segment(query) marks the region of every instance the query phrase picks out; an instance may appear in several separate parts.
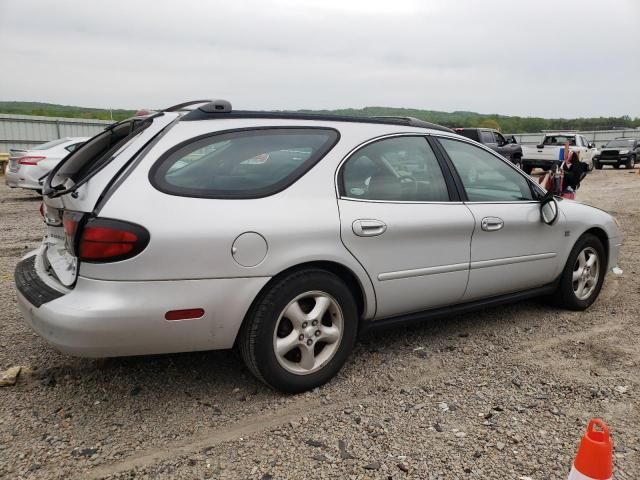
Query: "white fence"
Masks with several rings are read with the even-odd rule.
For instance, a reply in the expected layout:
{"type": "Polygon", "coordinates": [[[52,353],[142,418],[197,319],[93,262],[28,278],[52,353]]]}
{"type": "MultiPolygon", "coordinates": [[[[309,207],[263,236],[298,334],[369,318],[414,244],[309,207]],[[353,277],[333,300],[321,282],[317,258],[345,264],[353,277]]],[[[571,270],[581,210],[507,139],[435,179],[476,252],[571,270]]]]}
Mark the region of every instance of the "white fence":
{"type": "MultiPolygon", "coordinates": [[[[621,137],[630,138],[636,138],[640,139],[640,129],[618,129],[614,130],[585,131],[577,132],[582,135],[590,142],[595,143],[598,148],[605,144],[610,140],[621,137]]],[[[519,133],[513,134],[518,142],[522,144],[531,144],[536,145],[541,143],[544,133],[519,133]]]]}
{"type": "MultiPolygon", "coordinates": [[[[91,137],[102,131],[105,127],[113,122],[105,120],[94,120],[70,118],[17,115],[0,114],[0,153],[8,152],[10,148],[26,148],[55,139],[65,137],[91,137]]],[[[586,137],[588,141],[593,142],[599,147],[609,140],[620,137],[640,138],[640,129],[621,129],[617,130],[584,131],[580,133],[586,137]]],[[[526,144],[540,144],[544,133],[515,133],[514,135],[519,143],[526,144]]]]}
{"type": "Polygon", "coordinates": [[[10,148],[27,148],[55,139],[65,137],[91,137],[104,130],[112,121],[54,117],[0,114],[0,153],[8,152],[10,148]]]}

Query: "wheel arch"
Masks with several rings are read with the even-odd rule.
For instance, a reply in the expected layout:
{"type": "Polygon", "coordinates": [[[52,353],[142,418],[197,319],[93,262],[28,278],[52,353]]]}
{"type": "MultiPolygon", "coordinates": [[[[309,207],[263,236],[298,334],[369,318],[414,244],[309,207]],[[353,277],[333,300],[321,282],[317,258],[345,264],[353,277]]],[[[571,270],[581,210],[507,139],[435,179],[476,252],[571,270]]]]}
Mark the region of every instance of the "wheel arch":
{"type": "MultiPolygon", "coordinates": [[[[343,280],[346,284],[353,296],[358,310],[359,321],[361,321],[371,307],[367,302],[372,302],[375,313],[375,298],[368,300],[365,288],[356,274],[348,267],[338,262],[325,260],[315,260],[294,265],[287,268],[272,277],[260,290],[252,302],[244,317],[242,324],[243,325],[247,322],[253,311],[255,306],[271,287],[275,283],[284,277],[298,271],[308,268],[319,268],[333,273],[343,280]]],[[[236,337],[236,342],[238,341],[238,337],[236,337]]]]}

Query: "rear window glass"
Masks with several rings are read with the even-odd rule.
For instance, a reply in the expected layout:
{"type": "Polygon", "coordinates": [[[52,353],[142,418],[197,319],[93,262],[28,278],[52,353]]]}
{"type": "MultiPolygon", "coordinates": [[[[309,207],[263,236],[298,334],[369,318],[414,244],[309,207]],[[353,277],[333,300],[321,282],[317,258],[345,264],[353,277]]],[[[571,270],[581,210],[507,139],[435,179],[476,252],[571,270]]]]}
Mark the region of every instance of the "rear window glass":
{"type": "Polygon", "coordinates": [[[119,123],[81,144],[67,158],[54,173],[53,178],[49,177],[50,185],[55,189],[61,189],[63,185],[68,188],[70,179],[75,184],[90,177],[107,164],[118,154],[122,147],[135,138],[153,122],[149,119],[134,119],[119,123]]]}
{"type": "Polygon", "coordinates": [[[175,195],[211,198],[255,198],[270,195],[286,188],[298,179],[325,155],[337,142],[339,135],[335,130],[316,128],[270,128],[236,131],[213,135],[184,142],[168,152],[155,165],[150,174],[152,183],[160,190],[175,195]]]}
{"type": "Polygon", "coordinates": [[[36,146],[31,148],[31,150],[46,150],[69,141],[69,139],[65,138],[61,138],[63,139],[58,139],[47,142],[36,146]]]}
{"type": "Polygon", "coordinates": [[[576,137],[572,135],[571,136],[563,135],[554,135],[550,136],[545,136],[543,143],[545,145],[564,145],[568,142],[572,146],[576,146],[576,137]]]}

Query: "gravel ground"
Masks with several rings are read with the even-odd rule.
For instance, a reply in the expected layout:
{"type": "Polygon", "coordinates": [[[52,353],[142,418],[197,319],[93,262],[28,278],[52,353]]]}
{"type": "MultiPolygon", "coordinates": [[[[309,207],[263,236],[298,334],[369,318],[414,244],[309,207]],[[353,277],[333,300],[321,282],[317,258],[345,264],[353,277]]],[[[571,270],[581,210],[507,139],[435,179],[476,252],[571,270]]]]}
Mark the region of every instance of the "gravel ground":
{"type": "Polygon", "coordinates": [[[0,478],[219,478],[282,479],[287,478],[566,479],[578,443],[590,417],[601,417],[610,425],[615,445],[615,477],[622,480],[640,477],[640,398],[639,295],[640,177],[623,170],[604,169],[588,176],[578,198],[616,214],[627,238],[619,260],[625,275],[608,277],[598,301],[585,313],[559,311],[539,302],[527,302],[405,328],[367,334],[357,346],[346,367],[331,384],[299,396],[281,396],[252,379],[234,351],[95,360],[71,358],[57,353],[23,323],[17,308],[13,288],[13,270],[20,256],[37,246],[43,232],[37,195],[0,186],[0,370],[19,365],[31,367],[14,386],[0,387],[0,478]]]}

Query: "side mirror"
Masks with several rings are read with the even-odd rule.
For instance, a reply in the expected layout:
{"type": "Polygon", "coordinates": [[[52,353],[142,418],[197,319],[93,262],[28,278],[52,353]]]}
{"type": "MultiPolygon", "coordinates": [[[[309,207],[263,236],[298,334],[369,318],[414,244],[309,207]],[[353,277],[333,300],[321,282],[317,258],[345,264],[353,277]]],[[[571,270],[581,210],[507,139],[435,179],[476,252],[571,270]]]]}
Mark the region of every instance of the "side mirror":
{"type": "Polygon", "coordinates": [[[602,143],[601,148],[605,148],[606,146],[607,145],[603,144],[602,143]]]}
{"type": "Polygon", "coordinates": [[[538,150],[539,149],[543,149],[544,148],[544,144],[541,144],[537,145],[538,150]]]}
{"type": "Polygon", "coordinates": [[[542,222],[548,225],[553,225],[556,221],[558,217],[559,211],[558,204],[556,200],[553,195],[548,193],[543,199],[540,206],[541,218],[542,222]]]}
{"type": "Polygon", "coordinates": [[[591,149],[596,148],[596,147],[595,143],[588,143],[588,148],[591,149]]]}

